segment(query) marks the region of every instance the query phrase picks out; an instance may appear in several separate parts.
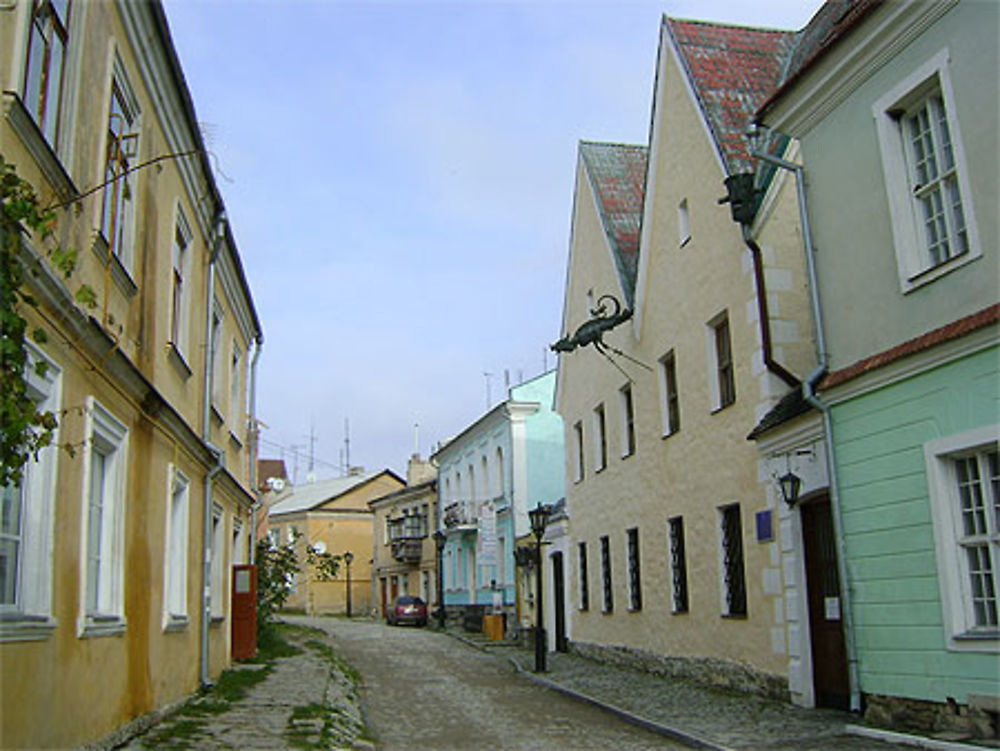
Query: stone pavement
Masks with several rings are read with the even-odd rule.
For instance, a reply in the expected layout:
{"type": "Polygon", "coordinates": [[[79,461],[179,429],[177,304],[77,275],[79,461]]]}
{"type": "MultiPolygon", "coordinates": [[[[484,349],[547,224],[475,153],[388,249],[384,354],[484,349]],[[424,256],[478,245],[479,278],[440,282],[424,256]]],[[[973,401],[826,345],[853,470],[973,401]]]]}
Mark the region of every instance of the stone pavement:
{"type": "Polygon", "coordinates": [[[533,673],[534,659],[533,652],[502,642],[489,642],[481,635],[468,633],[455,629],[448,634],[469,644],[506,657],[524,677],[604,709],[696,748],[718,751],[886,751],[918,747],[940,751],[989,751],[983,746],[906,734],[890,733],[859,727],[860,720],[855,715],[834,710],[806,709],[782,702],[745,694],[705,688],[687,681],[672,679],[593,661],[574,654],[552,653],[548,654],[548,673],[533,673]]]}
{"type": "Polygon", "coordinates": [[[144,751],[148,749],[193,749],[208,751],[255,749],[278,751],[307,748],[326,749],[372,749],[373,745],[364,739],[365,727],[361,713],[356,676],[333,655],[323,633],[302,630],[284,636],[301,651],[297,654],[279,657],[264,664],[243,663],[224,674],[211,691],[190,700],[123,747],[127,751],[144,751]],[[236,698],[228,687],[234,684],[248,685],[243,695],[236,698]],[[246,671],[258,672],[258,676],[240,675],[246,671]]]}

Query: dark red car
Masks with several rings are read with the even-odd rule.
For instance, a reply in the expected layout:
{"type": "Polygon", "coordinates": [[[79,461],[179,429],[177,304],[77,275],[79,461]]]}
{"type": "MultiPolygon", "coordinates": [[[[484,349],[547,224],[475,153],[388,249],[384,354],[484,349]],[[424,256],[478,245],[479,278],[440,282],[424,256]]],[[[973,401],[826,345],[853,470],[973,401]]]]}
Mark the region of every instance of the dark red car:
{"type": "Polygon", "coordinates": [[[426,603],[419,597],[411,595],[401,595],[396,598],[395,602],[388,611],[386,617],[389,625],[412,624],[425,627],[428,617],[426,603]]]}

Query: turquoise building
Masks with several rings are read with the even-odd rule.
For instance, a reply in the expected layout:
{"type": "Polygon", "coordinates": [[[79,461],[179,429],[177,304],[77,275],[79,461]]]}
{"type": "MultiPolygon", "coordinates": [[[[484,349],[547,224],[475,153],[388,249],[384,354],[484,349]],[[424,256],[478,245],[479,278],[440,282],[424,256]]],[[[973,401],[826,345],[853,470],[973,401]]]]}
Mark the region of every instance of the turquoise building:
{"type": "Polygon", "coordinates": [[[552,409],[556,371],[550,371],[509,389],[508,398],[495,406],[439,448],[432,458],[438,465],[439,507],[437,517],[446,540],[442,555],[445,606],[451,616],[467,612],[479,615],[487,608],[498,608],[508,615],[508,627],[513,627],[516,600],[515,541],[529,533],[528,510],[541,503],[553,503],[564,497],[563,427],[561,418],[552,409]]]}

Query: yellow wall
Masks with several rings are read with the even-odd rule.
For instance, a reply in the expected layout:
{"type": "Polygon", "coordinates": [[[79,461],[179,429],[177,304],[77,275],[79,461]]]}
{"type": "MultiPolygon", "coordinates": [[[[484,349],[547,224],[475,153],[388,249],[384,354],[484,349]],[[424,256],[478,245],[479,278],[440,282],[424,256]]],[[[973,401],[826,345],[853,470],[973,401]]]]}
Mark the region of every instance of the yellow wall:
{"type": "MultiPolygon", "coordinates": [[[[51,615],[56,627],[36,641],[4,635],[0,648],[0,738],[4,747],[71,747],[98,740],[134,718],[182,698],[198,688],[204,481],[211,460],[200,438],[205,343],[208,231],[197,212],[213,202],[189,193],[175,159],[134,174],[134,252],[130,285],[112,278],[106,285],[104,260],[91,249],[96,227],[100,225],[101,191],[57,212],[56,241],[78,251],[78,267],[66,285],[62,304],[43,297],[39,312],[29,311],[30,328],[42,327],[49,337],[39,348],[61,369],[59,442],[75,450],[46,449],[55,454],[51,536],[51,615]],[[124,629],[117,635],[85,636],[80,632],[84,607],[86,409],[92,397],[127,428],[122,562],[124,629]],[[187,624],[176,630],[164,630],[165,544],[171,466],[179,468],[189,480],[187,571],[187,624]],[[186,376],[168,356],[172,246],[177,202],[182,206],[193,232],[189,272],[190,306],[186,376]],[[99,296],[97,310],[75,309],[70,299],[81,283],[91,284],[99,296]],[[148,392],[148,383],[168,406],[161,409],[156,399],[142,406],[148,392]],[[107,320],[101,310],[105,288],[108,295],[107,320]],[[87,322],[94,315],[104,327],[87,322]]],[[[162,100],[151,96],[116,3],[73,3],[66,71],[68,131],[56,145],[56,157],[80,193],[103,181],[104,136],[109,108],[112,45],[117,50],[142,113],[138,162],[171,152],[162,124],[162,100]]],[[[248,452],[243,419],[230,420],[226,370],[226,427],[244,435],[241,448],[217,427],[212,439],[227,451],[227,473],[215,481],[214,501],[223,507],[223,619],[211,627],[210,666],[212,676],[229,665],[228,588],[234,518],[249,532],[248,452]]],[[[15,124],[19,104],[5,92],[0,120],[0,151],[37,190],[44,204],[57,200],[57,184],[50,182],[21,130],[15,124]]],[[[0,76],[5,91],[21,92],[30,3],[17,3],[0,24],[0,76]]],[[[236,325],[237,309],[250,310],[249,299],[230,300],[219,283],[215,290],[225,310],[226,343],[237,337],[246,356],[251,344],[246,330],[236,325]]],[[[152,24],[150,6],[133,5],[128,8],[142,23],[152,24]]],[[[33,238],[33,250],[44,255],[45,247],[33,238]]],[[[158,44],[153,33],[143,43],[158,44]]],[[[160,81],[170,92],[173,80],[160,81]]]]}

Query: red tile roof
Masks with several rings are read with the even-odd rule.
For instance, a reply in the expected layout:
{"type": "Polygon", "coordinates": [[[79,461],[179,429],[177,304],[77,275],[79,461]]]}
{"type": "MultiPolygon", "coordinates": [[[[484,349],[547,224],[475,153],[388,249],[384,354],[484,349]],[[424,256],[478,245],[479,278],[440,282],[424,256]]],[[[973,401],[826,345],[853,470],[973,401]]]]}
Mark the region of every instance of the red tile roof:
{"type": "Polygon", "coordinates": [[[714,23],[666,18],[665,22],[677,46],[701,107],[730,174],[752,169],[745,137],[746,128],[758,107],[778,85],[796,40],[796,32],[735,26],[714,23]]]}
{"type": "Polygon", "coordinates": [[[997,324],[1000,319],[1000,304],[994,304],[976,313],[909,340],[888,350],[865,358],[851,365],[828,374],[818,385],[821,390],[831,388],[908,356],[961,337],[987,326],[997,324]]]}
{"type": "Polygon", "coordinates": [[[781,83],[758,108],[755,119],[763,122],[767,112],[798,80],[810,68],[857,25],[872,12],[883,4],[884,0],[827,0],[797,35],[795,47],[788,59],[781,83]]]}
{"type": "Polygon", "coordinates": [[[632,308],[638,267],[639,241],[642,217],[648,150],[646,146],[587,142],[580,142],[579,151],[596,196],[603,226],[614,255],[625,296],[625,306],[632,308]]]}

